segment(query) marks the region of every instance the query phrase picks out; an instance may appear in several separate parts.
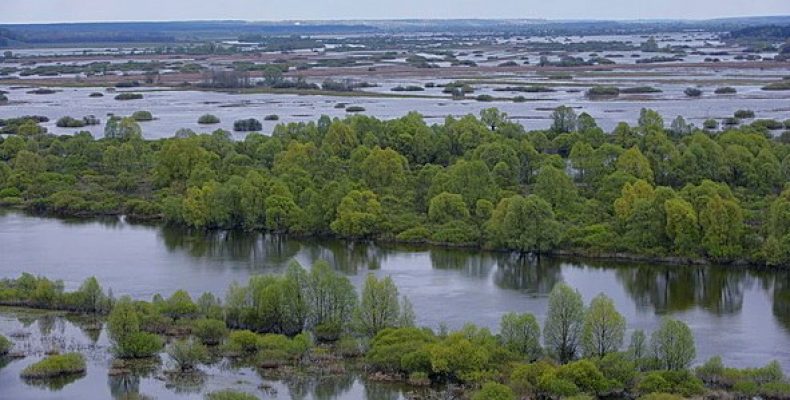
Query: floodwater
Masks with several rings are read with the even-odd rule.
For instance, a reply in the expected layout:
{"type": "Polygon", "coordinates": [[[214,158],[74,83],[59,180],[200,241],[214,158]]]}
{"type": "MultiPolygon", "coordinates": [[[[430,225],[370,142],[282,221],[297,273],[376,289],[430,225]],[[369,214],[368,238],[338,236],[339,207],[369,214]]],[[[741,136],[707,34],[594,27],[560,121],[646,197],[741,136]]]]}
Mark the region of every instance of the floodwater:
{"type": "Polygon", "coordinates": [[[506,312],[531,312],[542,322],[545,318],[548,292],[560,281],[577,288],[587,302],[602,291],[612,298],[628,323],[628,335],[635,329],[654,330],[664,315],[686,321],[697,339],[698,363],[719,354],[726,363],[741,367],[763,365],[774,358],[790,370],[790,272],[714,266],[670,266],[628,263],[545,260],[539,263],[504,254],[470,250],[352,243],[330,240],[300,240],[248,232],[192,232],[159,226],[134,225],[116,219],[72,221],[29,216],[12,211],[0,215],[0,277],[16,277],[24,271],[63,280],[67,289],[75,289],[87,276],[96,276],[105,288],[111,287],[116,296],[127,294],[140,299],[150,299],[156,292],[166,296],[178,289],[188,290],[194,297],[208,290],[222,297],[230,282],[245,282],[251,274],[279,273],[294,259],[307,266],[318,260],[326,260],[359,286],[368,272],[393,278],[401,293],[412,300],[419,325],[437,328],[442,322],[455,329],[469,322],[497,330],[500,317],[506,312]]]}
{"type": "MultiPolygon", "coordinates": [[[[365,107],[364,114],[387,120],[401,117],[413,110],[424,115],[429,124],[440,123],[448,116],[478,115],[483,108],[496,107],[529,130],[546,129],[551,125],[551,111],[561,105],[574,107],[577,113],[586,112],[593,116],[604,130],[611,131],[620,121],[636,124],[641,107],[653,108],[663,115],[667,123],[679,115],[698,126],[707,118],[721,119],[732,116],[737,109],[753,109],[757,118],[786,119],[790,116],[790,92],[763,92],[753,76],[741,77],[743,84],[733,85],[739,92],[734,95],[714,95],[713,90],[721,85],[712,78],[699,77],[699,84],[704,92],[702,98],[689,98],[682,93],[689,84],[670,81],[660,82],[680,78],[663,76],[647,79],[637,76],[632,79],[624,74],[612,78],[600,77],[585,78],[565,84],[555,82],[555,92],[533,93],[494,92],[492,88],[504,86],[491,83],[474,84],[478,91],[470,96],[485,94],[508,98],[523,94],[528,100],[522,103],[503,100],[484,102],[468,99],[456,101],[441,93],[442,88],[432,88],[422,92],[415,92],[416,98],[351,97],[285,94],[243,94],[179,90],[133,90],[145,94],[142,100],[114,101],[115,93],[105,93],[105,97],[89,97],[90,93],[104,90],[100,88],[55,88],[58,92],[51,94],[28,94],[31,88],[0,86],[0,90],[8,91],[9,104],[0,105],[0,119],[27,115],[43,115],[51,120],[44,124],[54,134],[69,134],[82,130],[90,131],[97,137],[103,137],[104,124],[79,128],[56,128],[55,121],[64,115],[78,118],[93,114],[105,123],[109,114],[124,116],[139,110],[151,111],[155,120],[140,123],[146,138],[172,137],[179,128],[188,128],[198,132],[209,132],[219,128],[231,131],[235,119],[256,118],[263,123],[263,132],[269,134],[278,123],[316,121],[322,115],[341,118],[349,114],[342,108],[335,108],[338,103],[365,107]],[[585,97],[586,87],[577,85],[592,85],[593,80],[598,83],[610,83],[624,86],[654,85],[665,92],[651,95],[625,95],[609,100],[592,100],[585,97]],[[198,125],[197,119],[206,112],[221,118],[221,123],[213,125],[198,125]],[[279,117],[279,121],[264,121],[264,117],[273,114],[279,117]]],[[[380,87],[368,90],[389,93],[391,88],[398,85],[425,84],[426,80],[401,81],[383,80],[380,87]]],[[[525,83],[539,83],[547,80],[541,76],[521,79],[525,83]]],[[[246,133],[234,133],[234,137],[241,140],[246,133]]],[[[439,84],[450,80],[432,80],[439,84]]]]}
{"type": "Polygon", "coordinates": [[[375,399],[401,400],[406,397],[402,386],[368,381],[358,373],[351,371],[341,374],[328,374],[320,375],[301,373],[281,377],[266,375],[249,366],[216,356],[207,364],[199,367],[201,373],[196,378],[175,380],[168,378],[164,371],[173,368],[173,364],[165,353],[159,355],[160,362],[153,362],[133,368],[131,375],[109,376],[112,357],[110,345],[105,329],[95,330],[90,321],[38,312],[29,313],[0,307],[0,334],[10,336],[15,345],[12,351],[26,353],[24,359],[0,359],[0,398],[18,400],[67,399],[159,399],[170,400],[202,399],[205,393],[229,388],[254,394],[261,398],[278,400],[297,399],[301,400],[334,399],[342,400],[375,399]],[[85,374],[39,382],[23,380],[19,375],[24,368],[42,359],[51,348],[65,352],[79,352],[86,357],[87,370],[85,374]]]}

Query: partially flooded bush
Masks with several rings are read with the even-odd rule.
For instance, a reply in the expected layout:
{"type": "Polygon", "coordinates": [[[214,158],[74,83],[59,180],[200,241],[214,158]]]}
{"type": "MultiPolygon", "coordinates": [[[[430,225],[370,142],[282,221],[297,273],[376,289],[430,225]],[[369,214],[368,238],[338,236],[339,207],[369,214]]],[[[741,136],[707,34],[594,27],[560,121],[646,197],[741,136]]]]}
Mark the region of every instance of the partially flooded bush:
{"type": "Polygon", "coordinates": [[[49,356],[40,361],[25,368],[20,374],[22,378],[31,379],[42,379],[84,373],[86,370],[86,363],[84,357],[78,353],[68,353],[66,354],[49,356]]]}
{"type": "Polygon", "coordinates": [[[220,343],[227,334],[227,328],[225,322],[213,319],[203,319],[193,322],[192,334],[199,339],[203,344],[210,345],[216,345],[220,343]]]}

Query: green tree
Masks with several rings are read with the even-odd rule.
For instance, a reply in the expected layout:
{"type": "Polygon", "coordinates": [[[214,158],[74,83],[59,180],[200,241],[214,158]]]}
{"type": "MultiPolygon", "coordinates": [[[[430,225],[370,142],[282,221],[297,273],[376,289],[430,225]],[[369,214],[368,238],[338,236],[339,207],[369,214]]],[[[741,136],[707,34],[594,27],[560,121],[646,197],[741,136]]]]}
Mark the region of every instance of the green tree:
{"type": "Polygon", "coordinates": [[[744,218],[741,207],[733,200],[725,200],[717,194],[708,200],[706,207],[700,213],[700,224],[703,232],[702,245],[707,254],[714,259],[721,260],[731,260],[742,255],[743,232],[744,228],[743,223],[744,218]]]}
{"type": "Polygon", "coordinates": [[[130,117],[126,117],[122,118],[118,117],[110,117],[105,125],[104,134],[105,138],[112,139],[126,140],[142,138],[142,131],[136,120],[130,117]]]}
{"type": "Polygon", "coordinates": [[[528,313],[522,314],[512,313],[508,313],[502,316],[500,323],[500,336],[503,345],[511,351],[522,356],[529,361],[537,360],[542,354],[542,349],[540,343],[540,327],[534,315],[528,313]]]}
{"type": "Polygon", "coordinates": [[[617,310],[612,300],[604,294],[601,293],[592,300],[584,318],[581,342],[583,353],[588,357],[595,357],[602,358],[608,354],[618,351],[622,347],[626,324],[625,319],[617,310]]]}
{"type": "Polygon", "coordinates": [[[461,195],[444,192],[433,197],[429,202],[428,215],[430,221],[439,224],[443,224],[451,221],[468,219],[470,215],[466,203],[461,195]]]}
{"type": "Polygon", "coordinates": [[[363,191],[353,190],[342,199],[340,204],[337,208],[337,219],[331,223],[332,230],[341,236],[355,238],[362,238],[372,236],[379,232],[379,224],[381,221],[382,207],[378,200],[377,196],[372,192],[367,190],[363,191]]]}
{"type": "Polygon", "coordinates": [[[359,331],[363,334],[369,337],[374,337],[377,333],[386,328],[393,328],[399,326],[400,311],[401,313],[397,288],[392,280],[389,276],[379,280],[370,272],[365,280],[359,305],[355,314],[355,320],[359,331]]]}
{"type": "Polygon", "coordinates": [[[678,254],[685,255],[693,255],[697,253],[699,246],[700,235],[697,215],[692,205],[683,199],[679,198],[674,198],[666,201],[664,205],[667,218],[666,225],[667,235],[673,242],[673,248],[678,254]]]}
{"type": "Polygon", "coordinates": [[[572,108],[565,106],[559,106],[552,112],[551,117],[553,121],[551,128],[552,131],[560,133],[576,132],[578,119],[575,112],[572,108]]]}
{"type": "Polygon", "coordinates": [[[651,336],[651,340],[650,344],[653,355],[660,364],[662,369],[673,370],[687,369],[696,356],[696,352],[693,334],[687,325],[681,321],[665,318],[662,322],[660,327],[651,336]]]}
{"type": "Polygon", "coordinates": [[[544,342],[550,351],[563,363],[567,363],[576,357],[581,336],[584,316],[584,304],[580,293],[563,283],[558,283],[552,290],[549,296],[548,310],[544,328],[544,342]]]}
{"type": "Polygon", "coordinates": [[[556,220],[550,205],[546,201],[535,195],[531,195],[525,198],[519,195],[502,199],[495,209],[490,220],[486,225],[490,236],[497,245],[522,252],[535,252],[540,253],[549,251],[559,242],[560,224],[556,220]]]}

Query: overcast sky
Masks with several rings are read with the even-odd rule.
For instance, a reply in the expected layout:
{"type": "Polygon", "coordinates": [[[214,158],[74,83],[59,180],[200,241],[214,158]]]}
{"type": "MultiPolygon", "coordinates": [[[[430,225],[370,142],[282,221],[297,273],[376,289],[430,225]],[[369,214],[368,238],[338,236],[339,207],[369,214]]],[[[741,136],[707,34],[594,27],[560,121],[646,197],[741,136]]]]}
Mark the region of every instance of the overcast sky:
{"type": "Polygon", "coordinates": [[[226,19],[259,20],[316,19],[388,19],[411,18],[537,18],[560,19],[655,19],[659,18],[688,19],[740,16],[790,15],[790,0],[405,0],[0,0],[0,23],[70,22],[89,21],[195,20],[226,19]]]}

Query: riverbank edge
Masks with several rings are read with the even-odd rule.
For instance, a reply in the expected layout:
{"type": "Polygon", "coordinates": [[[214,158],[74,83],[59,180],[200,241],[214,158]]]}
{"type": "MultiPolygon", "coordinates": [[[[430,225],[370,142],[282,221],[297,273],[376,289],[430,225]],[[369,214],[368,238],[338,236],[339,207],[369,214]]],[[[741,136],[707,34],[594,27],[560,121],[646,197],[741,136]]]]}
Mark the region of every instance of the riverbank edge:
{"type": "MultiPolygon", "coordinates": [[[[689,266],[718,266],[732,268],[747,268],[765,270],[790,270],[790,265],[769,265],[764,262],[743,258],[726,261],[718,261],[703,257],[696,257],[673,255],[655,255],[613,251],[602,251],[574,248],[557,249],[537,254],[525,253],[499,248],[493,248],[477,243],[467,243],[461,244],[437,242],[427,240],[421,241],[400,240],[395,237],[383,237],[372,239],[361,239],[347,238],[335,235],[302,235],[290,233],[284,233],[260,229],[245,230],[240,228],[233,229],[204,229],[204,231],[242,231],[281,235],[296,239],[307,239],[314,238],[339,240],[349,243],[372,243],[377,245],[388,244],[423,246],[429,248],[463,249],[502,254],[512,254],[524,257],[532,254],[538,258],[543,257],[558,259],[566,259],[600,261],[608,261],[620,263],[651,263],[684,267],[689,266]]],[[[118,213],[99,214],[89,213],[61,214],[44,212],[40,213],[30,211],[21,206],[12,206],[0,205],[0,212],[7,211],[17,212],[36,217],[62,219],[70,218],[84,220],[96,219],[102,217],[125,218],[128,223],[161,227],[169,225],[187,229],[195,229],[185,225],[166,221],[162,215],[153,216],[118,213]]]]}

